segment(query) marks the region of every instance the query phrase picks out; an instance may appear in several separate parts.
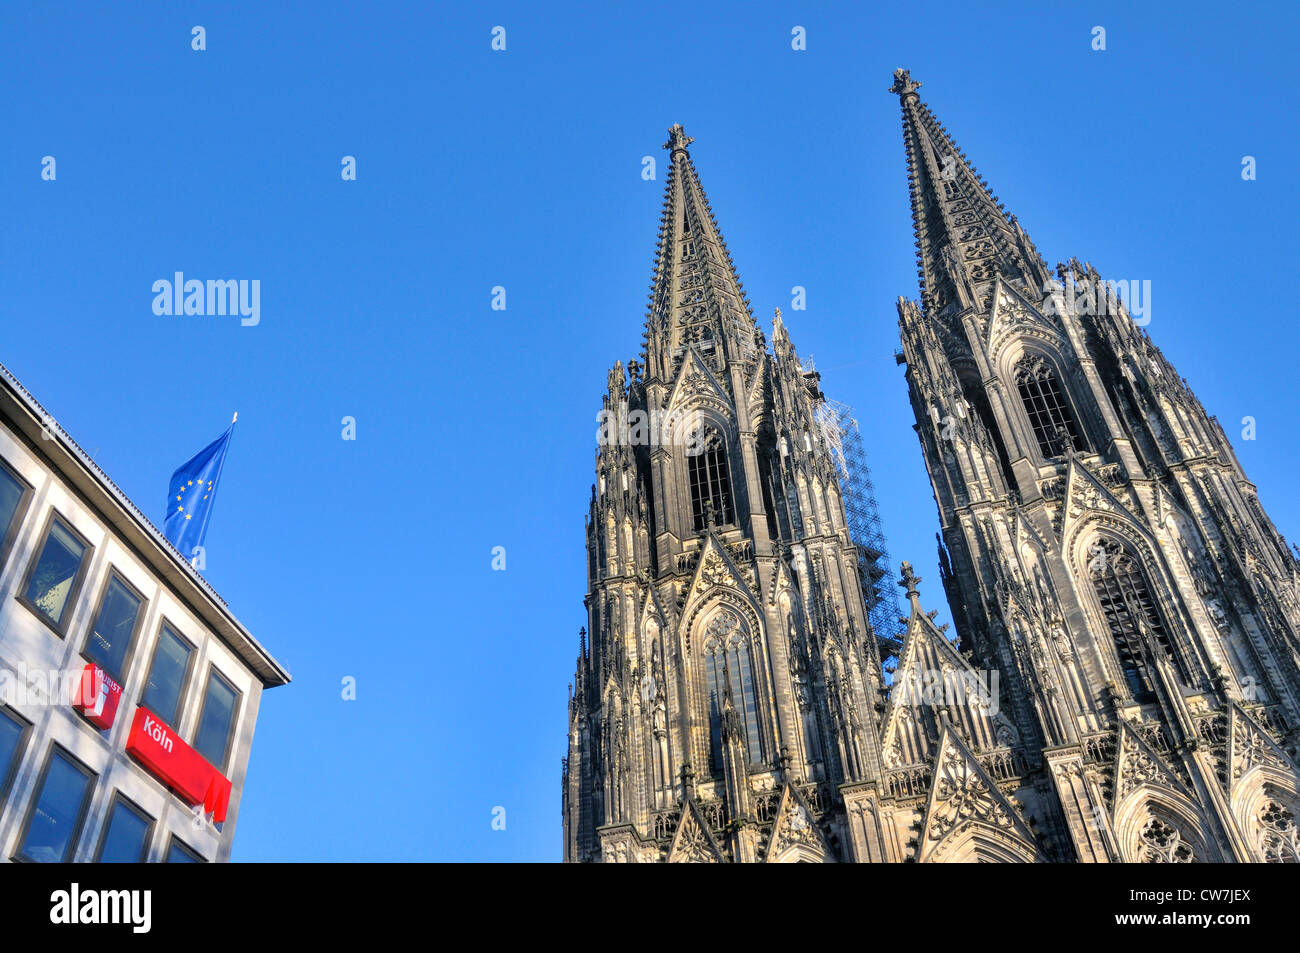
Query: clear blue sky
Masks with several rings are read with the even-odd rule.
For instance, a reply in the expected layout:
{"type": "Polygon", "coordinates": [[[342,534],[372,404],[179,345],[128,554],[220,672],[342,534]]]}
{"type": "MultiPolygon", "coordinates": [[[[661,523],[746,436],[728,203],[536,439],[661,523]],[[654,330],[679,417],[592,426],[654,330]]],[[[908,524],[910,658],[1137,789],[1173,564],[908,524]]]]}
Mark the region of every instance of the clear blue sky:
{"type": "Polygon", "coordinates": [[[917,294],[897,97],[886,93],[894,68],[908,66],[930,104],[1051,262],[1077,254],[1109,277],[1152,280],[1153,337],[1224,425],[1280,530],[1300,541],[1300,505],[1292,491],[1300,394],[1293,280],[1297,259],[1296,6],[1077,4],[698,4],[316,4],[5,4],[0,11],[0,210],[0,357],[137,502],[158,520],[170,472],[240,416],[208,540],[208,576],[243,621],[295,674],[294,684],[264,695],[234,859],[559,859],[561,846],[559,769],[585,583],[583,531],[600,397],[609,365],[637,355],[663,186],[665,127],[679,121],[759,318],[781,306],[800,354],[815,356],[827,393],[858,408],[893,557],[917,564],[924,600],[947,618],[935,566],[936,515],[898,368],[895,296],[917,294]],[[191,277],[260,279],[262,321],[153,315],[151,283],[178,270],[191,277]],[[1258,158],[1258,181],[1241,181],[1242,155],[1258,158]],[[791,286],[807,287],[807,311],[790,311],[791,286]],[[641,180],[641,156],[658,158],[658,181],[641,180]],[[359,700],[340,700],[341,678],[357,677],[359,700]],[[340,180],[342,156],[357,157],[357,181],[340,180]],[[507,571],[491,571],[491,547],[507,547],[507,571]],[[1239,440],[1244,415],[1258,418],[1257,440],[1239,440]],[[492,286],[507,288],[507,311],[490,310],[492,286]],[[790,50],[793,26],[807,28],[807,51],[790,50]],[[193,25],[206,27],[206,52],[190,50],[193,25]],[[506,27],[507,51],[489,49],[494,25],[506,27]],[[1107,28],[1107,51],[1089,48],[1094,25],[1107,28]],[[340,439],[343,416],[357,418],[357,441],[340,439]],[[41,181],[44,155],[56,157],[57,180],[41,181]],[[496,805],[507,808],[507,830],[490,829],[496,805]]]}

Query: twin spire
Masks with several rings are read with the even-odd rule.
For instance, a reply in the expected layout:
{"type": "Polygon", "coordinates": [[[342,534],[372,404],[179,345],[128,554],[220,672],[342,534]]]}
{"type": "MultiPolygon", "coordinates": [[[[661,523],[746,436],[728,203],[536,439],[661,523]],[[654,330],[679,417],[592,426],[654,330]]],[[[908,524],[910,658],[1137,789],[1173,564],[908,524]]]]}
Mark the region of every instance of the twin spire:
{"type": "MultiPolygon", "coordinates": [[[[900,98],[922,301],[926,310],[941,313],[952,303],[959,309],[983,305],[995,278],[1014,282],[1032,293],[1040,291],[1050,275],[1030,240],[916,92],[921,86],[906,69],[898,69],[890,90],[900,98]]],[[[644,342],[646,378],[670,382],[689,347],[696,349],[717,369],[736,362],[750,363],[762,340],[738,275],[690,157],[689,148],[693,140],[679,123],[672,125],[664,146],[671,158],[662,213],[644,342]]]]}

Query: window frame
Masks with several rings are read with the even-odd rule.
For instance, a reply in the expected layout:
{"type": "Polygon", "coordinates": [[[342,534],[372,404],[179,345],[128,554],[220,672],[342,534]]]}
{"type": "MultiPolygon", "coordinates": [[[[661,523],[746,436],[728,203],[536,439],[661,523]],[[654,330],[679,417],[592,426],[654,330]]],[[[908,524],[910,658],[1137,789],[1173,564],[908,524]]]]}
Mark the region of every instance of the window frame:
{"type": "Polygon", "coordinates": [[[1048,461],[1062,457],[1062,452],[1048,452],[1054,450],[1055,433],[1039,433],[1039,418],[1052,416],[1052,407],[1048,406],[1050,397],[1071,438],[1071,452],[1083,454],[1090,452],[1090,445],[1075,405],[1075,401],[1059,363],[1046,354],[1036,350],[1026,350],[1019,355],[1011,365],[1011,383],[1018,399],[1022,416],[1028,426],[1028,432],[1041,460],[1048,461]],[[1036,410],[1025,392],[1026,381],[1032,381],[1038,390],[1031,396],[1044,406],[1036,410]],[[1045,379],[1051,382],[1053,392],[1049,395],[1043,385],[1045,379]],[[1046,378],[1038,371],[1045,367],[1048,373],[1046,378]]]}
{"type": "Polygon", "coordinates": [[[54,741],[50,746],[26,811],[11,861],[17,863],[41,863],[24,855],[24,846],[56,757],[63,756],[73,767],[83,771],[87,782],[77,814],[74,821],[65,852],[59,863],[69,863],[75,856],[79,846],[99,775],[62,745],[54,741]]]}
{"type": "Polygon", "coordinates": [[[712,777],[722,777],[724,746],[721,737],[722,718],[725,690],[730,689],[733,707],[739,717],[744,736],[745,764],[748,769],[765,765],[765,739],[752,641],[743,629],[728,632],[725,637],[710,636],[703,646],[704,697],[709,728],[709,756],[707,760],[712,777]],[[730,676],[730,680],[723,680],[724,671],[730,676]]]}
{"type": "Polygon", "coordinates": [[[33,723],[21,715],[18,711],[7,705],[2,705],[0,709],[0,717],[7,717],[19,724],[20,728],[19,741],[16,747],[10,765],[0,767],[0,792],[0,814],[2,814],[13,785],[17,777],[21,765],[26,755],[34,727],[33,723]]]}
{"type": "Polygon", "coordinates": [[[130,669],[147,612],[149,601],[114,565],[110,564],[98,591],[94,610],[91,615],[79,654],[84,661],[97,665],[119,684],[125,684],[126,674],[130,669]],[[127,649],[122,659],[121,672],[110,672],[99,660],[90,657],[88,650],[105,600],[114,577],[118,580],[126,590],[139,601],[127,649]]]}
{"type": "Polygon", "coordinates": [[[176,833],[171,833],[168,839],[166,850],[162,854],[161,863],[172,863],[171,855],[174,850],[190,855],[195,863],[205,864],[209,862],[199,851],[180,838],[176,833]]]}
{"type": "Polygon", "coordinates": [[[1094,536],[1091,545],[1107,547],[1102,570],[1087,570],[1090,586],[1104,631],[1109,635],[1110,646],[1116,660],[1121,678],[1119,682],[1135,704],[1150,704],[1158,698],[1156,687],[1158,682],[1153,659],[1149,658],[1139,631],[1139,622],[1146,625],[1159,648],[1163,650],[1180,678],[1186,678],[1182,664],[1175,649],[1173,631],[1169,628],[1147,565],[1138,552],[1124,540],[1110,535],[1094,536]],[[1137,691],[1130,678],[1130,672],[1141,684],[1141,691],[1137,691]],[[1126,656],[1132,663],[1126,666],[1126,656]]]}
{"type": "Polygon", "coordinates": [[[14,479],[20,487],[19,501],[9,526],[0,528],[0,574],[3,572],[34,495],[34,487],[11,465],[2,457],[0,457],[0,471],[14,479]]]}
{"type": "MultiPolygon", "coordinates": [[[[215,663],[210,662],[208,668],[208,677],[203,681],[202,698],[189,743],[197,753],[197,740],[210,699],[208,687],[214,677],[219,679],[231,689],[234,695],[231,720],[227,730],[227,736],[221,762],[212,765],[225,776],[232,751],[237,728],[242,714],[243,694],[233,681],[224,675],[215,663]]],[[[202,757],[207,758],[205,754],[198,752],[202,757]]]]}
{"type": "Polygon", "coordinates": [[[699,448],[697,452],[684,454],[684,484],[686,488],[690,533],[704,533],[709,527],[707,517],[710,503],[725,503],[726,510],[713,509],[714,526],[720,529],[738,525],[738,504],[732,472],[731,446],[724,428],[710,421],[701,424],[698,432],[699,448]],[[710,441],[716,441],[716,446],[710,447],[710,441]]]}
{"type": "Polygon", "coordinates": [[[93,559],[95,548],[56,507],[51,507],[39,536],[40,542],[33,550],[21,583],[14,597],[62,640],[68,636],[69,625],[89,572],[89,566],[93,559]],[[62,620],[57,623],[26,595],[41,557],[44,553],[56,521],[62,524],[64,528],[85,547],[76,575],[69,590],[62,620]]]}
{"type": "Polygon", "coordinates": [[[145,833],[139,859],[134,863],[146,863],[149,855],[157,820],[138,804],[125,795],[118,788],[109,802],[109,809],[106,813],[103,827],[100,833],[92,859],[92,863],[106,863],[101,859],[114,816],[118,807],[121,806],[147,822],[145,833]]]}
{"type": "Polygon", "coordinates": [[[187,637],[164,615],[160,622],[136,704],[143,707],[150,680],[160,649],[164,632],[169,632],[188,649],[186,665],[181,677],[179,691],[175,711],[169,716],[152,708],[149,709],[168,727],[176,731],[184,713],[185,703],[190,693],[191,683],[197,667],[199,647],[187,637]]]}

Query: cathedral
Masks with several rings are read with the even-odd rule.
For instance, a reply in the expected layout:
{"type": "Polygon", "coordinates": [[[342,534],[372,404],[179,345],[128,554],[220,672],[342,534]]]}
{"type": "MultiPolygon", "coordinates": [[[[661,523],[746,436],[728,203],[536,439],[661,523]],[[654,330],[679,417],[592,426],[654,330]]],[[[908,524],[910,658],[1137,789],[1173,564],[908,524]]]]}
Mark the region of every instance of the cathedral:
{"type": "Polygon", "coordinates": [[[845,485],[819,412],[825,401],[817,372],[802,365],[779,311],[768,341],[752,312],[678,125],[665,145],[671,156],[642,355],[609,371],[587,525],[587,614],[569,698],[568,747],[562,778],[564,860],[574,862],[1300,862],[1300,563],[1266,515],[1226,436],[1105,279],[1077,259],[1051,269],[926,105],[906,69],[896,71],[891,92],[899,96],[920,281],[919,300],[899,299],[900,356],[938,510],[941,580],[956,626],[937,625],[908,562],[900,567],[907,604],[897,632],[876,632],[869,618],[882,568],[846,519],[845,485]]]}

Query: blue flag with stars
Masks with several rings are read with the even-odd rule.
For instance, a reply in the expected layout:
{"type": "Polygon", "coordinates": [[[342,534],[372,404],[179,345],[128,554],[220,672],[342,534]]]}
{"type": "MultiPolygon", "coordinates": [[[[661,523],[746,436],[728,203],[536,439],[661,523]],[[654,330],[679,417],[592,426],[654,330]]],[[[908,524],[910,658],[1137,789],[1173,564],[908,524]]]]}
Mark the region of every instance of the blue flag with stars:
{"type": "Polygon", "coordinates": [[[164,535],[188,558],[194,557],[194,548],[202,545],[215,500],[216,491],[234,426],[233,421],[229,430],[202,450],[173,473],[169,486],[167,514],[163,524],[164,535]]]}

